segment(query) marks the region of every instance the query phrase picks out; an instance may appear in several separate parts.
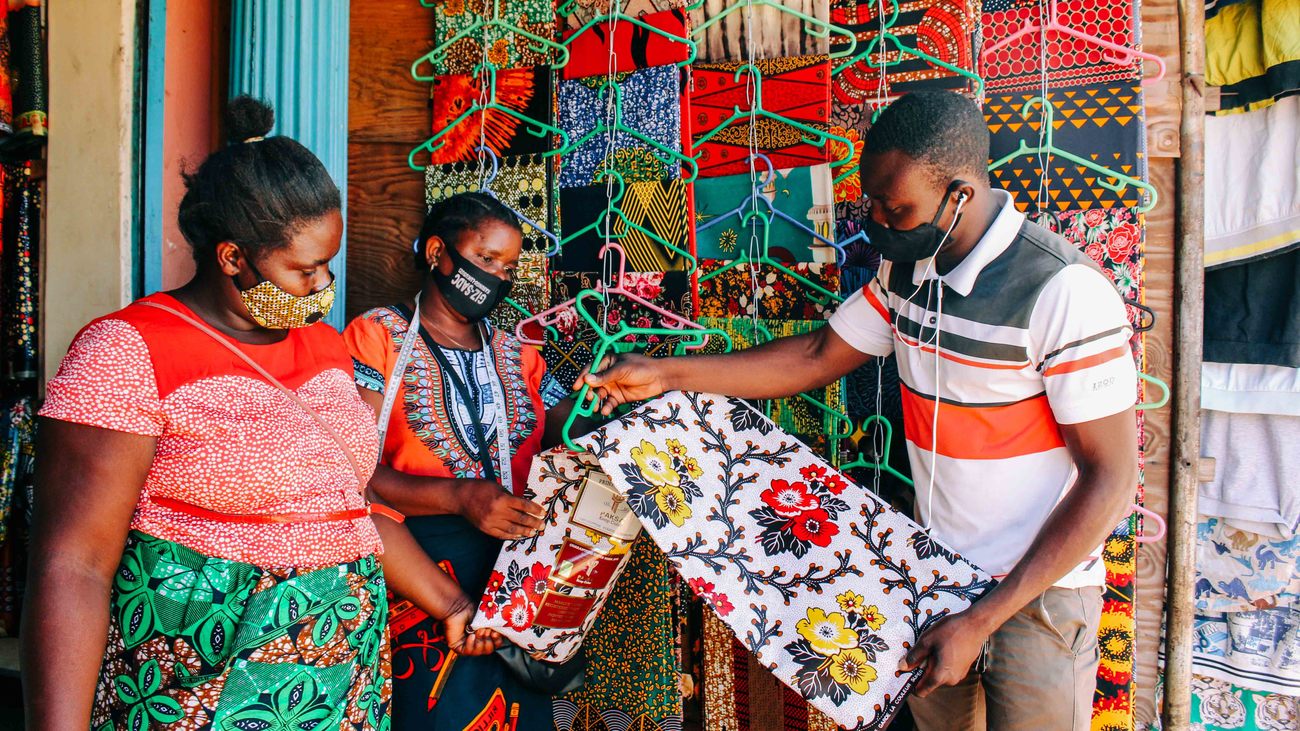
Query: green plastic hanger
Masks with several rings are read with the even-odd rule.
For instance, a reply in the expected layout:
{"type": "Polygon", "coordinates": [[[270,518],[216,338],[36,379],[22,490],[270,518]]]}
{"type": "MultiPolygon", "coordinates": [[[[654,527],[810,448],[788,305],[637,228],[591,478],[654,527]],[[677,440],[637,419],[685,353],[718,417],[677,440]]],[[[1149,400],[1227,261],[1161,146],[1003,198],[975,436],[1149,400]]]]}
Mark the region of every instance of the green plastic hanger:
{"type": "MultiPolygon", "coordinates": [[[[432,64],[435,59],[442,58],[448,49],[461,40],[476,35],[486,38],[488,29],[492,28],[523,37],[533,42],[529,50],[540,54],[548,49],[556,52],[558,58],[549,66],[554,69],[560,69],[568,63],[569,55],[568,48],[552,39],[544,38],[501,18],[500,7],[501,0],[493,0],[493,12],[490,16],[486,15],[480,16],[470,25],[414,61],[411,66],[411,75],[417,81],[432,82],[436,74],[421,74],[419,67],[426,63],[432,64]]],[[[421,4],[427,7],[435,7],[438,3],[421,0],[421,4]]]]}
{"type": "Polygon", "coordinates": [[[883,43],[891,43],[901,56],[906,55],[923,60],[932,65],[952,72],[973,81],[976,85],[976,98],[982,100],[985,84],[984,79],[973,71],[961,68],[904,43],[901,39],[890,30],[896,23],[900,12],[898,0],[890,0],[892,8],[891,18],[885,23],[886,29],[871,40],[863,51],[844,62],[834,70],[832,74],[838,74],[855,64],[864,61],[868,67],[877,69],[901,63],[901,58],[894,61],[885,61],[883,51],[879,62],[872,61],[872,56],[883,43]]]}
{"type": "Polygon", "coordinates": [[[1162,380],[1154,376],[1139,371],[1138,378],[1157,387],[1162,393],[1161,397],[1155,401],[1146,401],[1138,403],[1134,408],[1138,411],[1161,408],[1167,404],[1170,399],[1171,391],[1169,386],[1162,380]]]}
{"type": "Polygon", "coordinates": [[[914,487],[914,481],[901,473],[891,466],[892,436],[893,430],[892,425],[886,417],[877,414],[869,416],[863,421],[862,430],[864,434],[870,433],[869,429],[878,424],[884,431],[884,445],[878,461],[867,460],[860,448],[856,459],[848,463],[840,465],[838,469],[845,472],[851,469],[864,468],[884,472],[893,476],[910,487],[914,487]]]}
{"type": "MultiPolygon", "coordinates": [[[[576,293],[574,305],[575,310],[592,328],[597,334],[599,342],[593,349],[592,369],[596,368],[611,349],[617,352],[627,352],[637,346],[626,342],[629,337],[647,337],[651,335],[682,338],[682,344],[702,346],[708,337],[715,336],[723,340],[725,351],[731,351],[732,342],[728,333],[719,329],[706,328],[697,330],[665,328],[637,328],[620,321],[619,328],[611,333],[605,332],[597,321],[583,306],[583,299],[594,298],[605,303],[605,296],[597,290],[586,289],[576,293]]],[[[562,437],[567,447],[574,452],[586,451],[571,440],[570,431],[579,417],[589,418],[595,414],[597,401],[594,397],[590,398],[590,386],[585,382],[576,397],[576,402],[563,428],[562,437]]]]}
{"type": "Polygon", "coordinates": [[[620,12],[614,12],[597,16],[572,33],[560,43],[566,48],[577,38],[596,26],[614,20],[621,24],[625,23],[635,25],[674,42],[686,45],[689,49],[688,57],[675,65],[680,69],[694,62],[697,56],[697,45],[693,40],[681,37],[654,26],[637,17],[620,12]]]}
{"type": "Polygon", "coordinates": [[[689,262],[687,273],[694,273],[698,265],[696,257],[689,252],[669,242],[654,232],[629,219],[618,205],[624,194],[626,185],[621,174],[614,170],[606,170],[601,173],[602,178],[613,180],[617,185],[617,191],[610,197],[611,205],[605,212],[588,225],[563,237],[551,256],[560,251],[564,245],[593,230],[601,230],[610,215],[616,216],[625,228],[620,232],[614,231],[614,225],[610,225],[608,231],[601,231],[606,239],[616,241],[625,238],[632,232],[638,233],[683,257],[689,262]]]}
{"type": "MultiPolygon", "coordinates": [[[[799,393],[798,397],[823,413],[834,426],[827,429],[827,438],[831,441],[833,454],[835,450],[834,445],[843,439],[851,437],[855,430],[855,423],[840,411],[832,408],[824,402],[814,398],[806,393],[799,393]]],[[[775,339],[770,330],[764,323],[749,320],[755,331],[755,346],[775,339]]],[[[766,415],[771,417],[771,404],[769,400],[765,409],[766,415]]]]}
{"type": "Polygon", "coordinates": [[[612,99],[606,103],[613,103],[613,124],[608,124],[602,120],[594,127],[575,141],[569,142],[566,136],[566,143],[556,153],[567,156],[600,134],[610,135],[616,132],[626,134],[663,153],[668,158],[660,157],[661,161],[670,165],[675,160],[688,167],[690,175],[683,180],[688,183],[695,181],[699,174],[697,159],[671,148],[637,130],[623,125],[622,116],[623,103],[621,87],[616,83],[607,80],[599,86],[597,93],[600,98],[605,98],[606,93],[612,94],[612,99]]]}
{"type": "MultiPolygon", "coordinates": [[[[442,139],[460,124],[474,115],[484,113],[489,110],[498,111],[521,121],[526,125],[525,132],[538,137],[557,134],[566,145],[568,141],[568,135],[560,128],[527,116],[498,102],[497,97],[496,79],[497,69],[493,66],[480,64],[475,68],[474,75],[481,77],[485,75],[489,86],[489,101],[483,105],[477,100],[455,119],[434,135],[408,153],[408,165],[414,170],[421,172],[424,168],[416,163],[416,155],[423,151],[432,154],[442,147],[442,139]]],[[[549,157],[558,154],[558,149],[541,153],[541,157],[549,157]]]]}
{"type": "Polygon", "coordinates": [[[766,211],[750,212],[742,216],[742,227],[757,218],[763,222],[763,234],[761,246],[761,256],[751,257],[748,251],[742,251],[738,257],[721,267],[699,278],[701,284],[718,276],[724,272],[744,264],[772,267],[796,280],[814,292],[821,295],[823,299],[817,300],[820,304],[828,305],[832,302],[843,303],[843,298],[838,294],[792,270],[776,259],[770,256],[770,230],[774,215],[766,211]]]}
{"type": "Polygon", "coordinates": [[[1025,156],[1047,155],[1065,159],[1099,174],[1095,184],[1116,193],[1121,193],[1130,185],[1146,193],[1146,202],[1135,208],[1136,213],[1144,213],[1150,211],[1157,203],[1158,195],[1154,186],[1137,178],[1111,170],[1095,162],[1060,149],[1053,144],[1054,128],[1054,107],[1051,102],[1040,96],[1029,99],[1021,106],[1020,115],[1028,120],[1030,109],[1037,104],[1043,111],[1041,124],[1045,126],[1042,133],[1042,143],[1037,146],[1029,146],[1025,139],[1021,139],[1018,148],[1009,154],[993,162],[988,166],[988,170],[992,171],[1017,158],[1025,156]]]}
{"type": "Polygon", "coordinates": [[[841,27],[791,8],[772,0],[742,0],[729,6],[694,28],[692,37],[700,37],[709,29],[733,13],[755,7],[771,7],[785,14],[799,18],[804,21],[806,34],[819,38],[828,38],[833,34],[842,37],[847,44],[846,48],[829,54],[829,58],[838,59],[852,54],[856,48],[857,38],[853,32],[841,27]]]}
{"type": "MultiPolygon", "coordinates": [[[[578,0],[566,0],[560,3],[556,9],[556,15],[562,18],[573,14],[579,4],[578,0]]],[[[691,12],[703,8],[706,0],[695,0],[679,9],[684,12],[691,12]]],[[[665,8],[666,11],[678,8],[665,8]]],[[[614,5],[621,5],[620,1],[614,5]]],[[[444,0],[437,0],[438,3],[444,0]]],[[[423,3],[428,0],[422,0],[423,3]]]]}
{"type": "MultiPolygon", "coordinates": [[[[798,129],[808,135],[802,140],[808,144],[824,146],[833,141],[843,144],[846,150],[845,157],[837,162],[829,163],[833,166],[844,165],[852,160],[853,143],[845,137],[828,131],[820,130],[765,109],[763,105],[762,84],[762,72],[750,62],[738,67],[733,77],[734,82],[739,82],[742,76],[747,73],[751,75],[754,88],[752,109],[742,110],[738,104],[733,109],[732,115],[706,134],[694,140],[693,145],[697,147],[704,144],[737,121],[748,120],[756,116],[771,119],[798,129]]],[[[703,154],[696,153],[696,158],[703,154]]]]}

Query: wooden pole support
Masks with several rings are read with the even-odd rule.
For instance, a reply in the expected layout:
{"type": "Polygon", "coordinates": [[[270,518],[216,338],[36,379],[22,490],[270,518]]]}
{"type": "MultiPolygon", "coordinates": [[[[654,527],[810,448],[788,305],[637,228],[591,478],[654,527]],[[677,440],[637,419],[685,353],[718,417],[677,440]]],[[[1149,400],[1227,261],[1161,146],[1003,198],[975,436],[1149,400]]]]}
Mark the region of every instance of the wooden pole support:
{"type": "Polygon", "coordinates": [[[1190,725],[1197,503],[1202,466],[1200,451],[1200,385],[1203,349],[1204,262],[1204,159],[1205,69],[1204,0],[1179,0],[1180,42],[1182,62],[1180,148],[1177,170],[1174,309],[1175,319],[1172,469],[1168,531],[1168,561],[1163,721],[1164,731],[1187,731],[1190,725]]]}

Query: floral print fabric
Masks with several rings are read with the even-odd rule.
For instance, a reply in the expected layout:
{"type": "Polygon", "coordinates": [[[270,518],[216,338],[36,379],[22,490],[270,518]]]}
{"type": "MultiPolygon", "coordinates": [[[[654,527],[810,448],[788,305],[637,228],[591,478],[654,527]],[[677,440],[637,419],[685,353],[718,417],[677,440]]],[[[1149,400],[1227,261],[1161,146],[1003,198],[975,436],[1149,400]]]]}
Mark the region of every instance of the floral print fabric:
{"type": "Polygon", "coordinates": [[[900,658],[926,628],[950,612],[961,611],[994,584],[990,578],[863,489],[851,483],[744,402],[712,395],[672,393],[641,407],[579,440],[615,483],[646,530],[692,587],[766,667],[842,726],[852,729],[886,728],[915,679],[915,673],[895,673],[900,658]]]}
{"type": "MultiPolygon", "coordinates": [[[[733,262],[706,259],[700,262],[700,316],[722,318],[746,316],[756,316],[764,319],[823,320],[830,317],[839,303],[822,293],[814,290],[787,273],[767,265],[757,267],[756,278],[750,275],[754,265],[748,262],[739,264],[704,281],[706,276],[733,262]]],[[[839,289],[839,270],[834,264],[799,263],[788,266],[792,271],[832,292],[839,289]]]]}
{"type": "MultiPolygon", "coordinates": [[[[463,32],[472,29],[477,22],[493,15],[534,35],[551,40],[555,40],[554,0],[447,0],[434,5],[434,42],[438,45],[451,41],[463,32]]],[[[485,60],[500,70],[545,65],[552,62],[553,51],[544,47],[538,48],[534,41],[503,27],[494,26],[463,35],[432,63],[437,74],[467,74],[485,60]]]]}

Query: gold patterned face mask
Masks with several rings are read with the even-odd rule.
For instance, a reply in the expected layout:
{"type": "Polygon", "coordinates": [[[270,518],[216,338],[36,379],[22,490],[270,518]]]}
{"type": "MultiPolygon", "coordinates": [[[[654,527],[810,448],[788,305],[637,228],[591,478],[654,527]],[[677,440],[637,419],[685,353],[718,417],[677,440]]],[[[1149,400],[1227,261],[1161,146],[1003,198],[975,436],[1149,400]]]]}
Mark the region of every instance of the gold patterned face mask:
{"type": "Polygon", "coordinates": [[[336,295],[335,282],[331,272],[331,283],[322,290],[306,296],[299,297],[286,292],[264,277],[253,268],[260,281],[256,286],[240,291],[241,299],[253,318],[260,326],[270,329],[291,329],[309,326],[321,320],[331,311],[336,295]]]}

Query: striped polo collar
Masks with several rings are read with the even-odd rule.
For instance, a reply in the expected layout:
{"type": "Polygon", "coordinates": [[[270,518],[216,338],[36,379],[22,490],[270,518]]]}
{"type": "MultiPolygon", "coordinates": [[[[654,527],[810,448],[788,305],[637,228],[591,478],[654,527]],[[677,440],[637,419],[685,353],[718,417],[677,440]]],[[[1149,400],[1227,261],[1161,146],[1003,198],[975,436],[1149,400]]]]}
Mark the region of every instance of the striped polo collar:
{"type": "Polygon", "coordinates": [[[949,288],[963,296],[968,296],[972,291],[978,276],[986,266],[1004,252],[1016,238],[1024,222],[1024,215],[1015,208],[1010,194],[1001,189],[990,189],[991,194],[1001,203],[1000,212],[976,245],[954,269],[943,276],[939,276],[932,265],[932,258],[921,260],[914,265],[912,277],[913,284],[920,285],[925,279],[938,279],[949,288]]]}

